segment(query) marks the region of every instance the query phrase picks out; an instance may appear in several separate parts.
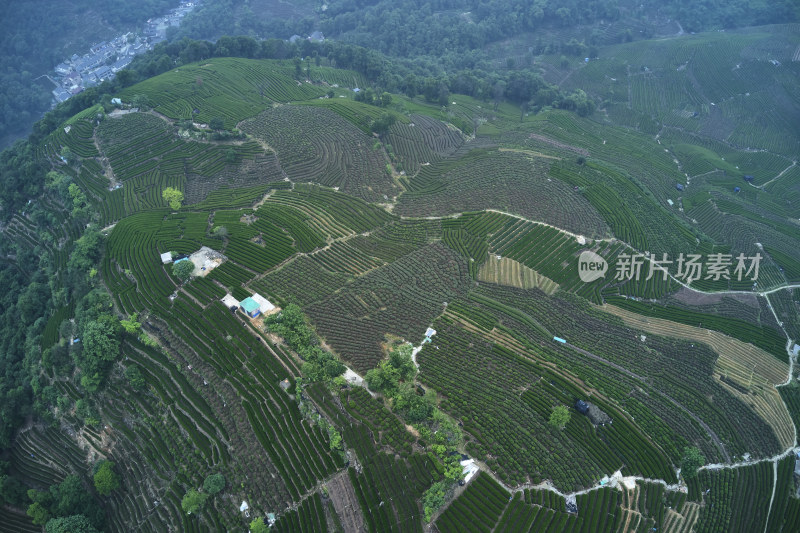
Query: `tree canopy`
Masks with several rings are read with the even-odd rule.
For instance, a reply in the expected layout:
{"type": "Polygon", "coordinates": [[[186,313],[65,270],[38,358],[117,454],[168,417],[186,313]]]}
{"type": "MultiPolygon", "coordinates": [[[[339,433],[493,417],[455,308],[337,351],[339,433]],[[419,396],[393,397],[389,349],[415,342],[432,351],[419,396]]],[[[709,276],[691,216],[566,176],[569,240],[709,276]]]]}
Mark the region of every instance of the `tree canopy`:
{"type": "Polygon", "coordinates": [[[569,410],[565,405],[559,405],[554,407],[549,418],[548,422],[553,428],[563,429],[569,421],[571,417],[569,410]]]}
{"type": "Polygon", "coordinates": [[[706,459],[699,448],[695,447],[686,447],[684,450],[681,465],[681,476],[685,479],[691,479],[697,476],[698,469],[705,464],[706,459]]]}
{"type": "Polygon", "coordinates": [[[213,495],[218,493],[224,489],[226,482],[224,476],[218,473],[216,474],[212,474],[206,477],[203,484],[203,490],[210,495],[213,495]]]}
{"type": "Polygon", "coordinates": [[[99,533],[88,518],[83,515],[74,515],[67,517],[55,518],[48,521],[45,526],[46,533],[99,533]]]}
{"type": "Polygon", "coordinates": [[[171,209],[175,210],[179,210],[181,206],[184,199],[184,194],[179,190],[175,188],[171,187],[166,187],[162,192],[162,196],[164,200],[168,203],[171,209]]]}
{"type": "Polygon", "coordinates": [[[120,481],[119,476],[113,471],[114,463],[109,461],[102,461],[93,476],[94,484],[99,494],[106,496],[120,487],[120,481]]]}
{"type": "Polygon", "coordinates": [[[181,280],[184,281],[188,280],[191,276],[194,270],[194,265],[192,261],[187,260],[183,260],[173,263],[172,270],[173,274],[181,280]]]}
{"type": "Polygon", "coordinates": [[[188,514],[195,514],[201,510],[209,495],[200,492],[193,488],[185,494],[181,502],[182,509],[188,514]]]}
{"type": "Polygon", "coordinates": [[[268,526],[261,517],[259,517],[250,522],[249,528],[251,533],[266,533],[270,530],[268,526]]]}
{"type": "MultiPolygon", "coordinates": [[[[61,483],[50,486],[48,490],[29,489],[28,494],[31,503],[26,513],[33,518],[35,524],[45,525],[52,518],[65,518],[80,515],[95,528],[99,528],[103,526],[105,516],[102,509],[83,484],[80,478],[74,474],[66,477],[61,483]]],[[[82,524],[78,519],[74,519],[75,523],[82,524]]],[[[59,524],[63,522],[56,522],[54,526],[59,524]]],[[[71,523],[68,519],[67,524],[71,523]]]]}

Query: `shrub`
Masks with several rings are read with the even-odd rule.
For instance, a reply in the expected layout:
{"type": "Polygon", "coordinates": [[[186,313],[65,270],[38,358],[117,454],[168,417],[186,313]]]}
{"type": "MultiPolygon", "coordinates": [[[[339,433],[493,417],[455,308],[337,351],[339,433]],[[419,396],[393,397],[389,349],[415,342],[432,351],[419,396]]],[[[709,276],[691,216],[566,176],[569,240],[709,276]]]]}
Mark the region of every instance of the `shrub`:
{"type": "Polygon", "coordinates": [[[221,474],[212,474],[205,478],[203,486],[204,491],[211,495],[219,493],[225,486],[226,482],[224,476],[221,474]]]}

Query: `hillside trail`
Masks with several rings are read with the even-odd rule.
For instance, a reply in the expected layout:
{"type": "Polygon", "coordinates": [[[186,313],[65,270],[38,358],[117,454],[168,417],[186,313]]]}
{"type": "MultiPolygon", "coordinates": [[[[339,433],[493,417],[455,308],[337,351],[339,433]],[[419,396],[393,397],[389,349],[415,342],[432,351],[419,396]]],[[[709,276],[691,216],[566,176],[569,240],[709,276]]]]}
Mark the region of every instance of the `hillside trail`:
{"type": "Polygon", "coordinates": [[[797,161],[793,161],[791,165],[782,171],[772,179],[758,186],[748,183],[752,186],[757,188],[764,189],[768,185],[775,181],[784,175],[788,171],[797,165],[797,161]]]}
{"type": "MultiPolygon", "coordinates": [[[[600,484],[578,491],[567,493],[561,492],[546,481],[537,485],[527,484],[516,487],[510,487],[497,477],[485,464],[481,469],[512,494],[528,488],[548,490],[568,499],[573,499],[577,496],[607,487],[618,487],[619,483],[630,484],[638,481],[661,484],[668,490],[678,490],[684,492],[688,490],[683,480],[676,484],[671,484],[662,479],[654,479],[641,476],[622,476],[619,471],[605,478],[612,479],[612,483],[600,484]]],[[[724,455],[726,462],[703,465],[699,470],[716,470],[751,466],[765,462],[771,462],[776,473],[777,463],[791,454],[800,452],[796,432],[793,444],[785,450],[771,457],[754,460],[731,461],[729,455],[722,442],[709,426],[693,413],[665,394],[660,393],[701,425],[724,455]]],[[[766,298],[768,306],[779,324],[776,313],[769,300],[768,295],[779,291],[800,288],[800,283],[789,283],[763,291],[705,291],[694,288],[670,274],[672,279],[680,285],[694,292],[705,294],[745,294],[762,296],[766,298]]],[[[542,221],[531,220],[519,215],[496,209],[486,209],[487,212],[493,212],[552,228],[571,236],[580,242],[585,237],[542,221]]],[[[787,338],[786,350],[789,357],[789,367],[787,379],[780,387],[791,383],[794,370],[794,356],[792,350],[795,339],[791,339],[785,329],[781,326],[787,338]]],[[[636,379],[643,379],[626,369],[578,347],[568,344],[569,347],[587,356],[605,363],[636,379]]],[[[460,212],[444,216],[415,217],[401,216],[400,219],[413,220],[443,220],[456,218],[465,214],[460,212]]],[[[633,246],[620,240],[612,238],[594,239],[594,241],[620,242],[630,250],[639,253],[633,246]]],[[[773,475],[772,497],[766,521],[768,523],[777,484],[777,475],[773,475]]],[[[781,396],[781,401],[787,409],[785,402],[781,396]]]]}
{"type": "MultiPolygon", "coordinates": [[[[605,476],[608,482],[577,491],[565,493],[559,490],[547,481],[535,485],[531,484],[524,484],[517,487],[508,486],[491,471],[486,465],[479,463],[482,467],[481,469],[509,492],[513,493],[528,489],[548,490],[557,494],[570,501],[574,501],[574,497],[607,487],[619,488],[620,484],[629,487],[639,481],[647,483],[655,483],[663,485],[667,490],[674,491],[687,492],[688,488],[684,481],[679,479],[678,484],[670,484],[666,480],[649,478],[642,476],[622,476],[621,471],[616,472],[610,476],[605,476]]],[[[800,453],[798,445],[797,434],[795,429],[795,438],[792,446],[775,455],[765,458],[732,462],[705,464],[697,470],[717,470],[739,468],[751,466],[766,462],[772,463],[774,472],[773,479],[772,496],[765,524],[769,524],[769,518],[777,487],[777,463],[792,454],[800,453]]],[[[787,345],[790,363],[789,377],[784,385],[791,381],[793,369],[793,358],[790,348],[792,344],[792,339],[787,345]]],[[[702,421],[698,420],[710,434],[713,439],[713,434],[702,421]]],[[[587,355],[591,353],[569,345],[571,347],[587,355]]],[[[676,473],[680,475],[680,468],[676,473]]],[[[623,369],[626,374],[630,372],[623,369]]]]}
{"type": "MultiPolygon", "coordinates": [[[[520,215],[497,209],[488,208],[483,211],[488,212],[492,212],[502,214],[510,217],[555,229],[578,240],[597,242],[620,243],[629,250],[638,254],[644,254],[628,243],[619,239],[613,237],[595,238],[590,238],[573,232],[543,221],[533,220],[520,215]]],[[[727,295],[739,295],[744,294],[751,295],[764,296],[786,289],[791,289],[800,288],[800,283],[788,283],[765,290],[757,291],[732,290],[712,291],[707,291],[692,287],[672,274],[668,272],[669,277],[674,281],[683,287],[700,294],[727,295]]],[[[400,220],[444,220],[457,218],[465,214],[464,212],[458,212],[443,216],[432,216],[422,217],[400,216],[400,220]]],[[[645,260],[650,261],[657,256],[653,255],[644,257],[645,260]]]]}

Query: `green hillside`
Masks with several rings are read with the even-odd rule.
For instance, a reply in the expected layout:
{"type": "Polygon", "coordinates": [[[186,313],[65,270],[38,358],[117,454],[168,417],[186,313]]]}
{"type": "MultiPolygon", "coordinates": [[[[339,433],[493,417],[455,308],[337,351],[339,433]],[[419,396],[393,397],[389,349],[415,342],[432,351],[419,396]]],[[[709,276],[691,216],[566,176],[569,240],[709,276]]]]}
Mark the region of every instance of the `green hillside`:
{"type": "Polygon", "coordinates": [[[799,194],[797,64],[786,51],[799,45],[794,26],[772,26],[599,47],[597,57],[575,68],[548,54],[537,56],[543,76],[564,75],[522,105],[512,98],[445,93],[446,99],[385,92],[385,78],[336,67],[324,53],[293,60],[211,57],[188,63],[97,99],[1,158],[9,188],[34,175],[39,180],[4,195],[0,279],[6,291],[0,319],[3,379],[0,531],[164,531],[257,531],[273,517],[275,531],[720,531],[795,531],[799,518],[792,458],[800,403],[792,348],[800,325],[800,221],[793,203],[799,194]],[[463,453],[479,471],[464,481],[463,453]],[[693,260],[705,268],[690,276],[693,260]]]}

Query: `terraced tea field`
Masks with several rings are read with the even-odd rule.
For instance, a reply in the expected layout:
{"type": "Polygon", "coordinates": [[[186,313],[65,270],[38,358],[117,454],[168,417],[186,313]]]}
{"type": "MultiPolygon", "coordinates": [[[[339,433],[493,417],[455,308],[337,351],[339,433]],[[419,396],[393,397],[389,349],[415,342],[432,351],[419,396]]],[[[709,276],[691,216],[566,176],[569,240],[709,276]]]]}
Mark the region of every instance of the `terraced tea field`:
{"type": "Polygon", "coordinates": [[[443,104],[396,94],[373,105],[352,98],[352,88],[383,91],[368,74],[320,66],[358,57],[359,71],[370,73],[378,56],[345,43],[298,41],[304,62],[216,57],[177,68],[118,92],[123,112],[93,104],[45,135],[32,152],[49,174],[43,193],[3,220],[0,280],[10,282],[3,323],[15,341],[2,346],[20,359],[3,367],[8,378],[26,375],[4,413],[24,404],[25,420],[4,450],[3,493],[20,497],[0,507],[0,531],[38,531],[26,511],[41,490],[51,494],[74,475],[102,511],[106,531],[245,531],[274,516],[274,531],[462,532],[795,531],[800,517],[793,472],[800,412],[795,345],[800,335],[800,243],[795,204],[800,200],[798,154],[796,26],[777,26],[619,44],[622,23],[614,20],[595,36],[598,55],[579,63],[548,54],[530,58],[548,80],[557,77],[564,97],[579,89],[598,106],[589,116],[537,103],[546,96],[535,91],[527,108],[502,98],[504,83],[480,79],[484,100],[451,93],[443,104]],[[685,285],[677,261],[647,277],[652,258],[693,254],[736,257],[740,252],[760,258],[758,279],[704,276],[685,285]],[[609,264],[604,276],[584,283],[577,261],[591,251],[609,264]],[[104,459],[111,461],[120,485],[102,497],[92,478],[104,459]],[[182,261],[202,248],[217,263],[197,276],[182,272],[182,261]],[[620,275],[619,262],[641,255],[640,277],[620,275]],[[687,463],[688,449],[703,456],[695,476],[687,463]],[[376,123],[388,114],[396,120],[387,130],[376,123]]]}

